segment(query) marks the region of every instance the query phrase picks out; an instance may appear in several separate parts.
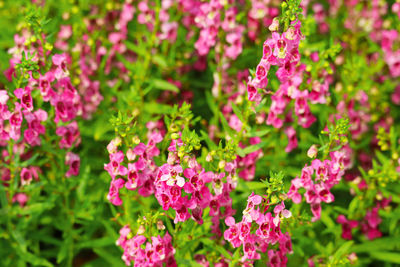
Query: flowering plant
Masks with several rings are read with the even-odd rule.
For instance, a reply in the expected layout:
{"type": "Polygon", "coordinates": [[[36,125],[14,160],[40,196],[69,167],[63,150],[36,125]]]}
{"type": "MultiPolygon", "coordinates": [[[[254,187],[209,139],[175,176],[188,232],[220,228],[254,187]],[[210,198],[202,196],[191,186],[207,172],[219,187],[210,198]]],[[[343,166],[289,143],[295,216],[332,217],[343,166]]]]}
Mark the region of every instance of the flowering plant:
{"type": "Polygon", "coordinates": [[[396,122],[400,117],[400,41],[399,36],[400,2],[396,1],[226,0],[170,0],[70,1],[0,1],[0,12],[6,19],[0,26],[3,31],[0,100],[0,255],[5,266],[266,266],[294,266],[383,265],[400,264],[399,221],[400,127],[396,122]]]}

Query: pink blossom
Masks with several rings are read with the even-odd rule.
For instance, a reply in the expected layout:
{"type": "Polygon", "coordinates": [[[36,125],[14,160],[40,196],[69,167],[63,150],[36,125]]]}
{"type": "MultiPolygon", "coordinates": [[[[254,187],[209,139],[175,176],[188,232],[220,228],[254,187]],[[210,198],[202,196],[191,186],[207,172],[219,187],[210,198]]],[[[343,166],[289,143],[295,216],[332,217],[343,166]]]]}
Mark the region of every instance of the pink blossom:
{"type": "Polygon", "coordinates": [[[358,226],[358,222],[354,220],[347,220],[345,216],[343,215],[339,215],[337,218],[337,222],[342,225],[342,238],[345,239],[351,240],[352,238],[352,229],[357,227],[358,226]]]}
{"type": "Polygon", "coordinates": [[[71,152],[68,152],[66,155],[65,165],[69,165],[69,169],[66,174],[66,177],[75,176],[79,174],[80,162],[80,158],[78,155],[71,152]]]}
{"type": "Polygon", "coordinates": [[[21,180],[21,184],[24,185],[29,185],[32,180],[33,176],[31,171],[27,168],[22,168],[20,175],[21,180]]]}

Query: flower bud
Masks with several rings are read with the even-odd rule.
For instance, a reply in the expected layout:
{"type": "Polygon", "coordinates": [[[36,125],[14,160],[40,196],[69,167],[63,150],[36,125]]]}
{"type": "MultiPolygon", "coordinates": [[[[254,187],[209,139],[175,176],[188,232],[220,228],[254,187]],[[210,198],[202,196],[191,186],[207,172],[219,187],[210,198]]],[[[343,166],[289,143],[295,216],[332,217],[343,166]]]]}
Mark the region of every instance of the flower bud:
{"type": "Polygon", "coordinates": [[[145,231],[145,227],[142,225],[140,225],[138,229],[137,234],[140,235],[144,233],[145,231]]]}
{"type": "Polygon", "coordinates": [[[135,144],[139,144],[140,142],[140,140],[138,136],[134,136],[132,139],[132,142],[135,144]]]}
{"type": "Polygon", "coordinates": [[[160,230],[164,230],[165,228],[165,227],[162,220],[158,220],[157,223],[157,229],[160,230]]]}
{"type": "Polygon", "coordinates": [[[309,149],[307,153],[307,156],[310,158],[315,158],[317,156],[318,150],[315,144],[313,145],[309,148],[309,149]]]}
{"type": "Polygon", "coordinates": [[[177,133],[172,133],[171,136],[172,139],[175,140],[179,138],[179,134],[177,133]]]}
{"type": "Polygon", "coordinates": [[[221,160],[218,165],[219,169],[224,169],[226,164],[227,163],[223,160],[221,160]]]}

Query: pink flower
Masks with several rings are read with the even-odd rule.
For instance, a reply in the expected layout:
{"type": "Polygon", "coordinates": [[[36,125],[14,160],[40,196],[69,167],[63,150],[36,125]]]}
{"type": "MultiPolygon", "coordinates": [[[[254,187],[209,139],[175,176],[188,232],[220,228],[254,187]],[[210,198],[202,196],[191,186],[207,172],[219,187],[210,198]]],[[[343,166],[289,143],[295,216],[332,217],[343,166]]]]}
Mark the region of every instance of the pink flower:
{"type": "Polygon", "coordinates": [[[321,213],[321,207],[320,203],[316,202],[318,203],[312,203],[311,206],[311,210],[313,215],[313,219],[312,217],[311,221],[314,222],[320,219],[321,213]]]}
{"type": "Polygon", "coordinates": [[[29,185],[32,180],[32,172],[27,168],[23,168],[21,171],[20,175],[21,179],[21,184],[24,185],[29,185]]]}
{"type": "Polygon", "coordinates": [[[262,60],[257,67],[256,70],[255,77],[257,78],[253,81],[258,85],[256,86],[260,88],[264,88],[267,86],[268,82],[268,81],[267,77],[270,66],[267,62],[262,60]]]}
{"type": "Polygon", "coordinates": [[[228,226],[230,226],[224,233],[224,238],[231,243],[234,248],[239,247],[242,243],[240,239],[239,238],[239,227],[234,223],[234,219],[232,217],[228,217],[225,221],[228,226]]]}
{"type": "Polygon", "coordinates": [[[66,177],[75,176],[79,174],[80,162],[80,158],[78,155],[71,152],[68,152],[66,155],[66,159],[65,164],[68,165],[69,165],[69,169],[66,174],[66,177]]]}
{"type": "Polygon", "coordinates": [[[280,251],[268,250],[268,256],[269,260],[268,265],[272,267],[277,267],[286,266],[287,258],[284,254],[284,253],[280,251]]]}
{"type": "Polygon", "coordinates": [[[19,88],[14,91],[15,96],[21,101],[21,105],[24,109],[28,111],[32,111],[33,109],[33,102],[31,94],[31,88],[28,86],[27,86],[23,89],[19,88]]]}
{"type": "Polygon", "coordinates": [[[36,146],[40,145],[40,143],[39,134],[37,132],[30,128],[29,128],[24,131],[24,139],[28,144],[32,146],[36,146]]]}
{"type": "Polygon", "coordinates": [[[289,153],[291,151],[296,148],[297,148],[298,144],[297,137],[296,138],[296,133],[295,129],[291,126],[290,126],[284,130],[285,133],[288,137],[289,141],[287,147],[285,148],[285,152],[289,153]]]}
{"type": "Polygon", "coordinates": [[[156,175],[159,177],[160,181],[165,181],[167,185],[172,186],[176,185],[182,188],[185,184],[185,179],[181,176],[180,175],[183,171],[182,167],[179,165],[172,166],[167,164],[164,164],[160,169],[161,174],[156,175]]]}
{"type": "Polygon", "coordinates": [[[28,196],[24,193],[17,193],[13,196],[12,200],[13,204],[14,202],[18,202],[21,207],[24,207],[26,203],[28,200],[28,196]]]}
{"type": "Polygon", "coordinates": [[[0,90],[0,105],[6,105],[7,102],[9,98],[8,94],[6,90],[0,90]]]}
{"type": "Polygon", "coordinates": [[[337,222],[342,225],[342,238],[345,239],[351,240],[352,238],[352,229],[357,227],[358,226],[358,222],[354,220],[347,220],[345,216],[343,215],[339,215],[337,218],[337,222]]]}
{"type": "Polygon", "coordinates": [[[250,101],[254,101],[258,103],[261,102],[261,96],[258,92],[257,88],[255,86],[252,81],[249,81],[247,85],[248,99],[250,101]]]}
{"type": "Polygon", "coordinates": [[[54,74],[51,70],[44,75],[41,75],[39,79],[39,88],[44,101],[49,101],[55,94],[51,87],[51,84],[54,80],[55,79],[54,74]]]}
{"type": "Polygon", "coordinates": [[[259,205],[262,201],[262,197],[258,195],[255,195],[254,192],[248,197],[247,204],[247,206],[245,210],[243,212],[243,217],[246,222],[250,222],[255,221],[259,218],[260,214],[258,210],[255,210],[255,206],[259,205]]]}
{"type": "Polygon", "coordinates": [[[52,61],[53,63],[56,67],[56,69],[54,73],[55,78],[60,79],[68,76],[69,74],[68,70],[67,69],[67,58],[66,54],[55,54],[54,56],[53,54],[52,61]]]}
{"type": "Polygon", "coordinates": [[[280,250],[284,253],[293,253],[291,238],[290,239],[289,233],[284,233],[286,234],[281,234],[279,238],[279,246],[280,250]]]}
{"type": "Polygon", "coordinates": [[[107,170],[111,177],[114,178],[118,175],[124,176],[127,175],[128,171],[128,170],[125,166],[121,165],[124,159],[124,155],[122,151],[118,151],[118,152],[111,154],[110,155],[110,163],[106,164],[105,163],[104,169],[107,170]]]}
{"type": "Polygon", "coordinates": [[[311,158],[315,158],[317,156],[318,150],[316,145],[312,145],[307,152],[307,156],[311,158]]]}
{"type": "Polygon", "coordinates": [[[125,183],[126,182],[122,179],[121,178],[114,180],[114,179],[111,181],[110,186],[109,192],[107,196],[107,199],[114,205],[118,206],[122,204],[122,201],[119,196],[119,189],[123,188],[125,183]]]}
{"type": "Polygon", "coordinates": [[[77,146],[79,145],[81,140],[77,122],[75,121],[72,122],[66,126],[61,126],[56,129],[56,134],[62,138],[59,143],[60,148],[69,148],[73,146],[77,146]]]}
{"type": "Polygon", "coordinates": [[[243,124],[235,114],[232,114],[229,119],[229,126],[233,129],[238,132],[242,129],[242,126],[243,124]]]}
{"type": "Polygon", "coordinates": [[[184,203],[180,203],[178,204],[179,206],[175,208],[176,212],[176,215],[174,221],[175,224],[179,222],[183,222],[187,220],[191,217],[186,206],[187,202],[185,201],[182,202],[184,203]]]}
{"type": "Polygon", "coordinates": [[[296,187],[294,180],[300,181],[300,179],[298,178],[292,180],[292,184],[287,194],[288,198],[292,199],[293,202],[297,204],[301,203],[301,198],[302,198],[301,194],[298,193],[298,188],[300,188],[300,186],[296,187]]]}

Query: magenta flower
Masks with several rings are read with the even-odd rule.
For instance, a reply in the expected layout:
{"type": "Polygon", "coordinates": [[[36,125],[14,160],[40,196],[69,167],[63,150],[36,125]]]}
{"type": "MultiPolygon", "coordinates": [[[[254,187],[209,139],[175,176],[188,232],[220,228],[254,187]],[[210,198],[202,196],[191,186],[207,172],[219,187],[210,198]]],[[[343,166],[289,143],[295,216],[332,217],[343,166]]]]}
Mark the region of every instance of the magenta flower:
{"type": "Polygon", "coordinates": [[[107,199],[114,205],[118,206],[122,204],[122,201],[119,196],[119,189],[123,188],[125,183],[126,182],[122,179],[121,178],[114,180],[114,179],[111,181],[110,186],[109,192],[107,196],[107,199]]]}
{"type": "Polygon", "coordinates": [[[124,159],[124,155],[122,151],[118,151],[118,152],[111,154],[110,155],[110,163],[106,164],[105,163],[104,169],[107,170],[110,175],[113,179],[118,175],[124,176],[127,175],[128,171],[128,170],[125,166],[121,165],[124,159]]]}
{"type": "Polygon", "coordinates": [[[21,171],[20,176],[21,180],[21,184],[24,185],[29,185],[32,180],[33,176],[31,171],[27,168],[23,168],[21,171]]]}
{"type": "Polygon", "coordinates": [[[345,239],[351,240],[352,238],[352,229],[357,227],[358,225],[358,221],[353,220],[349,220],[343,215],[339,215],[336,221],[340,224],[342,225],[342,238],[345,239]]]}
{"type": "Polygon", "coordinates": [[[175,186],[176,185],[182,188],[185,184],[185,179],[179,174],[182,174],[183,170],[181,166],[179,165],[172,166],[167,164],[164,164],[160,169],[161,174],[158,174],[160,181],[165,181],[167,185],[171,186],[175,186]]]}
{"type": "Polygon", "coordinates": [[[21,107],[25,109],[24,110],[28,111],[32,111],[33,109],[33,102],[31,94],[31,88],[28,86],[27,86],[23,89],[19,88],[14,91],[15,96],[21,101],[21,107]]]}
{"type": "Polygon", "coordinates": [[[66,174],[66,177],[75,176],[79,174],[80,164],[80,158],[78,155],[71,152],[67,152],[66,157],[65,164],[69,166],[69,169],[66,174]]]}
{"type": "Polygon", "coordinates": [[[55,69],[54,76],[58,79],[60,79],[68,76],[69,74],[68,70],[67,69],[67,58],[66,54],[56,54],[52,57],[52,61],[55,66],[56,66],[56,71],[55,69]]]}
{"type": "Polygon", "coordinates": [[[29,198],[28,197],[25,193],[17,193],[13,196],[12,200],[13,204],[14,202],[18,202],[18,204],[22,207],[24,207],[27,202],[29,198]]]}
{"type": "Polygon", "coordinates": [[[59,143],[60,148],[69,148],[73,146],[77,146],[80,144],[81,140],[77,122],[75,121],[74,121],[69,124],[65,126],[61,126],[56,129],[56,134],[62,138],[59,143]]]}

